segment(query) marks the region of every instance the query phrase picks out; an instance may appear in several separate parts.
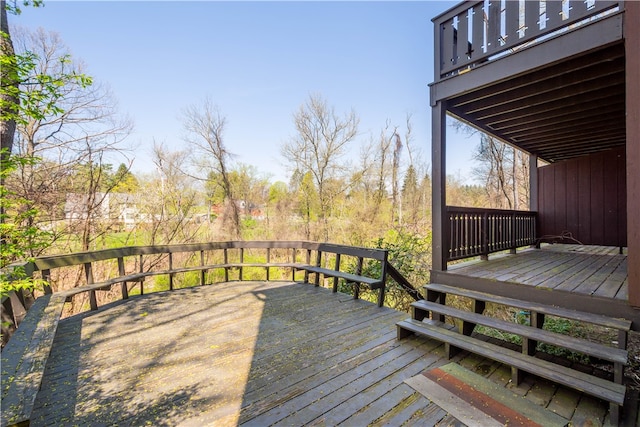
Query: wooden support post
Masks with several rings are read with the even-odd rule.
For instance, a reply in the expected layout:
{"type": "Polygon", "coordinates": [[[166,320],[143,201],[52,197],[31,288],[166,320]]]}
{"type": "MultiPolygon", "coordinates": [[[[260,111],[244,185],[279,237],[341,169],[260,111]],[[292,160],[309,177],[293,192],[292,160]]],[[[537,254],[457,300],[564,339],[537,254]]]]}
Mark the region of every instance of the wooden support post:
{"type": "MultiPolygon", "coordinates": [[[[446,219],[446,107],[443,101],[437,101],[431,100],[432,110],[432,168],[433,172],[432,183],[432,265],[434,270],[439,271],[445,271],[447,268],[448,250],[449,250],[446,233],[447,228],[445,224],[446,219]]],[[[440,70],[440,64],[437,64],[437,70],[440,70]]]]}
{"type": "MultiPolygon", "coordinates": [[[[538,342],[534,340],[523,337],[522,350],[523,353],[532,356],[536,353],[536,350],[538,342]]],[[[545,315],[542,313],[530,312],[530,326],[535,328],[542,329],[544,324],[545,315]]]]}
{"type": "Polygon", "coordinates": [[[447,359],[451,359],[461,352],[461,349],[450,344],[451,343],[446,342],[444,346],[445,348],[445,352],[447,359]]]}
{"type": "Polygon", "coordinates": [[[621,407],[618,405],[614,403],[610,403],[609,423],[614,426],[620,425],[619,424],[619,423],[621,412],[621,407]]]}
{"type": "MultiPolygon", "coordinates": [[[[120,277],[126,276],[125,275],[125,268],[124,261],[123,257],[118,257],[117,261],[118,263],[118,273],[120,277]]],[[[121,284],[121,291],[122,299],[129,299],[127,282],[123,281],[121,284]]]]}
{"type": "MultiPolygon", "coordinates": [[[[292,264],[294,265],[296,264],[297,254],[296,248],[292,248],[292,264]]],[[[295,282],[295,278],[296,268],[294,267],[293,266],[291,270],[292,272],[292,281],[295,282]]]]}
{"type": "MultiPolygon", "coordinates": [[[[533,212],[537,212],[539,208],[539,186],[538,179],[539,174],[538,167],[538,155],[529,154],[529,210],[533,212]]],[[[537,241],[531,246],[539,247],[539,242],[537,241]]],[[[534,232],[533,238],[536,239],[537,237],[534,232]]],[[[534,230],[537,226],[534,221],[534,230]]]]}
{"type": "Polygon", "coordinates": [[[382,307],[384,304],[385,294],[386,290],[386,286],[384,282],[383,282],[382,286],[379,290],[378,299],[378,307],[382,307]]]}
{"type": "MultiPolygon", "coordinates": [[[[363,262],[363,257],[358,257],[358,260],[356,270],[356,275],[360,276],[362,272],[363,262]]],[[[353,298],[355,299],[359,299],[360,283],[355,281],[353,285],[354,289],[354,293],[353,298]]]]}
{"type": "MultiPolygon", "coordinates": [[[[340,262],[341,254],[337,252],[335,260],[335,270],[338,271],[340,270],[340,262]]],[[[339,279],[336,275],[333,279],[333,293],[336,293],[338,290],[338,285],[339,279]]]]}
{"type": "MultiPolygon", "coordinates": [[[[206,280],[206,274],[207,270],[205,269],[201,269],[200,274],[200,284],[201,286],[205,284],[206,280]]],[[[205,264],[205,259],[204,250],[200,250],[200,265],[202,268],[205,264]]]]}
{"type": "Polygon", "coordinates": [[[627,267],[628,279],[628,300],[630,305],[634,307],[640,307],[640,217],[637,213],[640,209],[640,173],[640,127],[637,122],[640,115],[640,100],[638,96],[640,92],[640,56],[636,53],[640,42],[640,2],[626,1],[624,5],[625,58],[626,108],[626,153],[627,231],[627,239],[628,263],[627,267]]]}
{"type": "MultiPolygon", "coordinates": [[[[474,323],[463,321],[462,323],[460,332],[465,335],[469,336],[472,334],[476,324],[474,323]]],[[[473,311],[478,314],[482,314],[484,312],[486,305],[485,301],[477,300],[473,300],[473,311]]]]}
{"type": "Polygon", "coordinates": [[[223,251],[223,264],[225,264],[224,271],[225,278],[225,282],[228,282],[229,280],[229,271],[228,273],[229,268],[227,267],[228,261],[228,250],[226,247],[223,251]]]}
{"type": "Polygon", "coordinates": [[[270,262],[270,248],[267,248],[266,257],[266,261],[267,265],[266,270],[266,281],[269,281],[270,277],[270,270],[268,265],[270,262]]]}
{"type": "MultiPolygon", "coordinates": [[[[143,262],[143,255],[141,254],[140,253],[139,260],[140,273],[144,273],[143,262]]],[[[140,295],[144,295],[144,277],[141,277],[140,280],[140,295]]]]}
{"type": "MultiPolygon", "coordinates": [[[[619,384],[622,384],[624,379],[624,369],[625,365],[620,363],[614,363],[614,381],[619,384]]],[[[628,340],[628,331],[624,330],[618,330],[618,348],[627,350],[628,340]]]]}
{"type": "Polygon", "coordinates": [[[481,257],[480,255],[481,260],[488,260],[489,248],[489,222],[488,213],[484,212],[483,214],[481,230],[481,257]]]}
{"type": "Polygon", "coordinates": [[[401,326],[397,325],[397,339],[400,340],[404,338],[408,337],[415,334],[413,332],[407,329],[402,328],[401,326]]]}
{"type": "Polygon", "coordinates": [[[522,371],[516,367],[512,366],[511,369],[511,380],[513,384],[518,385],[522,382],[524,375],[523,371],[522,371]]]}
{"type": "MultiPolygon", "coordinates": [[[[244,262],[244,248],[240,248],[240,264],[243,264],[244,262]]],[[[239,271],[239,281],[242,281],[243,279],[243,268],[244,267],[240,266],[239,271]]]]}
{"type": "Polygon", "coordinates": [[[7,304],[9,308],[10,315],[11,315],[15,326],[19,326],[19,325],[26,315],[27,310],[24,304],[24,299],[20,297],[21,291],[16,292],[11,292],[9,295],[9,300],[8,304],[6,300],[4,304],[3,303],[3,308],[7,308],[7,306],[7,304]]]}
{"type": "Polygon", "coordinates": [[[385,296],[386,288],[386,282],[388,263],[388,251],[385,251],[384,258],[381,262],[381,276],[382,286],[379,291],[378,300],[378,306],[381,307],[384,305],[385,296]]]}
{"type": "MultiPolygon", "coordinates": [[[[84,268],[86,280],[87,285],[90,285],[94,283],[94,279],[92,271],[92,263],[84,263],[84,268]]],[[[95,290],[91,290],[89,293],[90,304],[91,310],[97,310],[98,308],[97,299],[95,290]]]]}
{"type": "MultiPolygon", "coordinates": [[[[316,265],[317,267],[321,267],[322,257],[322,252],[319,250],[317,250],[316,261],[316,265]]],[[[320,278],[320,273],[315,273],[315,279],[314,284],[317,288],[319,286],[320,278]]]]}
{"type": "MultiPolygon", "coordinates": [[[[311,251],[312,250],[308,249],[306,255],[306,264],[309,265],[310,265],[311,255],[311,251]]],[[[306,269],[304,275],[304,283],[308,283],[309,281],[309,273],[306,269]]]]}
{"type": "Polygon", "coordinates": [[[168,255],[169,261],[169,290],[173,290],[174,288],[174,282],[173,263],[173,257],[171,252],[170,251],[168,255]]]}
{"type": "Polygon", "coordinates": [[[412,311],[412,318],[415,320],[422,321],[429,316],[429,311],[413,306],[411,307],[412,311]]]}
{"type": "MultiPolygon", "coordinates": [[[[446,304],[446,293],[442,292],[434,291],[427,288],[427,301],[433,302],[437,302],[444,305],[446,304]]],[[[444,322],[445,318],[443,314],[435,313],[431,312],[431,319],[437,321],[444,322]]]]}
{"type": "Polygon", "coordinates": [[[44,290],[43,288],[45,294],[51,294],[53,293],[50,281],[51,281],[51,276],[50,269],[45,269],[41,271],[42,277],[42,279],[46,281],[48,283],[44,286],[44,290]]]}
{"type": "Polygon", "coordinates": [[[516,229],[517,231],[516,222],[516,213],[515,211],[511,213],[510,224],[510,253],[512,254],[516,254],[516,229]]]}

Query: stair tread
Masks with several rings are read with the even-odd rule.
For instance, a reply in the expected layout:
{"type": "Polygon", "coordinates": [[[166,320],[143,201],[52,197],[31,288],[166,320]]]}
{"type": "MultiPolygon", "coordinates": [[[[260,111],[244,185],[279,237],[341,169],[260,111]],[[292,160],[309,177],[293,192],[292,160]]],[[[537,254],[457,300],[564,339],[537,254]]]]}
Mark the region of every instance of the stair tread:
{"type": "Polygon", "coordinates": [[[619,384],[560,365],[531,356],[468,336],[447,329],[439,326],[412,319],[407,319],[397,323],[397,327],[436,339],[443,342],[447,342],[454,346],[518,368],[522,370],[570,387],[575,389],[620,405],[623,405],[626,388],[623,384],[619,384]]]}
{"type": "Polygon", "coordinates": [[[479,300],[500,304],[536,312],[589,323],[624,331],[630,331],[632,322],[630,320],[611,317],[548,305],[540,304],[528,301],[515,299],[447,285],[431,283],[424,286],[427,291],[433,291],[447,293],[472,298],[479,300]]]}
{"type": "Polygon", "coordinates": [[[463,320],[497,329],[558,346],[579,352],[613,362],[626,364],[628,355],[626,350],[600,344],[550,331],[506,321],[476,313],[457,309],[453,307],[422,300],[412,303],[412,306],[422,309],[451,316],[463,320]]]}

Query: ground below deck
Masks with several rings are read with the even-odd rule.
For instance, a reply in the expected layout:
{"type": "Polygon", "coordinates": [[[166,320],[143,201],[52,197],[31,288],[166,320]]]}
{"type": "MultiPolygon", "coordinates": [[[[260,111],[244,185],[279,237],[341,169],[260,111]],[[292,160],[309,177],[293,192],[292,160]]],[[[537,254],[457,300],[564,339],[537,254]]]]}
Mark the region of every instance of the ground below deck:
{"type": "MultiPolygon", "coordinates": [[[[309,285],[287,283],[234,282],[147,295],[64,320],[60,324],[31,425],[217,425],[391,425],[462,425],[402,381],[427,369],[448,363],[440,343],[419,338],[396,341],[395,321],[406,318],[406,314],[309,285]]],[[[463,352],[454,361],[573,421],[575,425],[603,425],[608,404],[529,376],[518,388],[509,383],[509,368],[463,352]]]]}

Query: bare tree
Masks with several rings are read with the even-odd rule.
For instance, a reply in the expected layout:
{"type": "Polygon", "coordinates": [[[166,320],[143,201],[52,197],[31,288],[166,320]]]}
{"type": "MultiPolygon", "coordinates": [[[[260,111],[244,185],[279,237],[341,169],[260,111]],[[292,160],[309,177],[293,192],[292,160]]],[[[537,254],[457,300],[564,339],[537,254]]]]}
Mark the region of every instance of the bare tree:
{"type": "MultiPolygon", "coordinates": [[[[109,89],[85,76],[83,63],[71,60],[69,51],[57,33],[40,30],[32,32],[17,28],[14,34],[16,53],[28,52],[35,61],[23,89],[29,102],[22,109],[23,114],[18,122],[14,150],[18,155],[40,161],[24,163],[8,181],[14,192],[29,202],[29,207],[38,209],[40,213],[34,220],[41,222],[52,222],[64,218],[64,202],[68,193],[80,193],[85,195],[77,200],[85,201],[84,217],[88,218],[112,187],[105,184],[103,171],[110,158],[124,158],[128,162],[123,142],[132,129],[131,121],[118,115],[117,104],[109,89]],[[54,91],[49,87],[51,81],[56,82],[54,91]],[[77,174],[80,167],[89,173],[77,174]]],[[[87,250],[95,224],[85,222],[79,230],[54,227],[59,238],[71,232],[77,232],[82,235],[82,247],[87,250]]]]}
{"type": "Polygon", "coordinates": [[[457,130],[470,136],[480,134],[480,142],[476,148],[473,158],[478,162],[471,171],[477,180],[483,183],[489,206],[495,208],[523,210],[529,207],[529,155],[518,149],[458,121],[455,121],[453,126],[457,130]]]}
{"type": "Polygon", "coordinates": [[[329,185],[340,180],[346,172],[342,159],[357,135],[359,119],[353,111],[341,117],[336,114],[333,108],[329,107],[324,99],[318,95],[311,95],[308,100],[294,115],[294,123],[297,133],[291,140],[282,147],[281,153],[290,163],[293,169],[300,172],[302,176],[310,172],[318,193],[319,207],[319,218],[323,226],[323,239],[328,241],[329,235],[328,219],[331,207],[331,202],[337,194],[346,190],[346,186],[329,185]]]}
{"type": "Polygon", "coordinates": [[[475,158],[480,163],[472,169],[476,177],[484,182],[488,198],[492,207],[508,209],[526,209],[528,205],[529,189],[528,155],[489,136],[483,134],[479,145],[476,151],[475,158]]]}
{"type": "Polygon", "coordinates": [[[188,161],[189,155],[188,151],[170,151],[163,144],[154,142],[152,157],[156,170],[154,176],[148,178],[142,183],[141,188],[144,196],[138,198],[139,216],[139,227],[147,231],[144,235],[148,236],[148,244],[169,244],[176,241],[186,243],[194,240],[198,227],[190,227],[189,222],[192,216],[193,210],[197,203],[197,193],[194,188],[194,180],[182,170],[184,164],[188,161]]]}
{"type": "Polygon", "coordinates": [[[227,225],[226,229],[230,230],[231,238],[241,238],[241,228],[240,215],[230,176],[230,162],[233,155],[227,149],[224,143],[223,135],[226,124],[226,119],[220,112],[217,106],[212,103],[210,99],[206,99],[199,105],[192,105],[184,109],[182,117],[184,128],[187,134],[184,140],[193,147],[197,166],[206,171],[205,176],[209,176],[213,170],[220,179],[220,184],[226,198],[225,213],[224,218],[227,225]]]}

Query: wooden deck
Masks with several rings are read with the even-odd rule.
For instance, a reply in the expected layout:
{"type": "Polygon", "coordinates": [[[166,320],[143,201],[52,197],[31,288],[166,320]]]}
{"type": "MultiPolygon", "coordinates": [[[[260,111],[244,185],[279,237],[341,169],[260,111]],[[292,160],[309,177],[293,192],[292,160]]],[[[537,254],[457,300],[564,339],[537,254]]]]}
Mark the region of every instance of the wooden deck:
{"type": "Polygon", "coordinates": [[[543,245],[541,249],[529,249],[519,250],[517,254],[499,254],[490,256],[488,260],[475,260],[451,265],[446,272],[432,272],[432,282],[456,285],[488,292],[495,292],[511,297],[528,299],[542,303],[560,305],[569,308],[616,317],[624,317],[634,321],[634,330],[640,329],[640,310],[635,310],[627,304],[628,293],[627,262],[626,248],[621,255],[618,247],[557,244],[543,245]]]}
{"type": "MultiPolygon", "coordinates": [[[[402,381],[427,369],[447,364],[441,343],[421,338],[396,339],[395,323],[408,315],[325,289],[297,283],[230,282],[222,284],[145,295],[63,320],[59,326],[31,425],[113,425],[200,426],[337,425],[354,426],[377,425],[463,425],[402,381]]],[[[607,404],[530,376],[517,388],[510,383],[509,367],[463,352],[454,361],[573,421],[574,425],[601,425],[606,422],[607,404]]]]}

